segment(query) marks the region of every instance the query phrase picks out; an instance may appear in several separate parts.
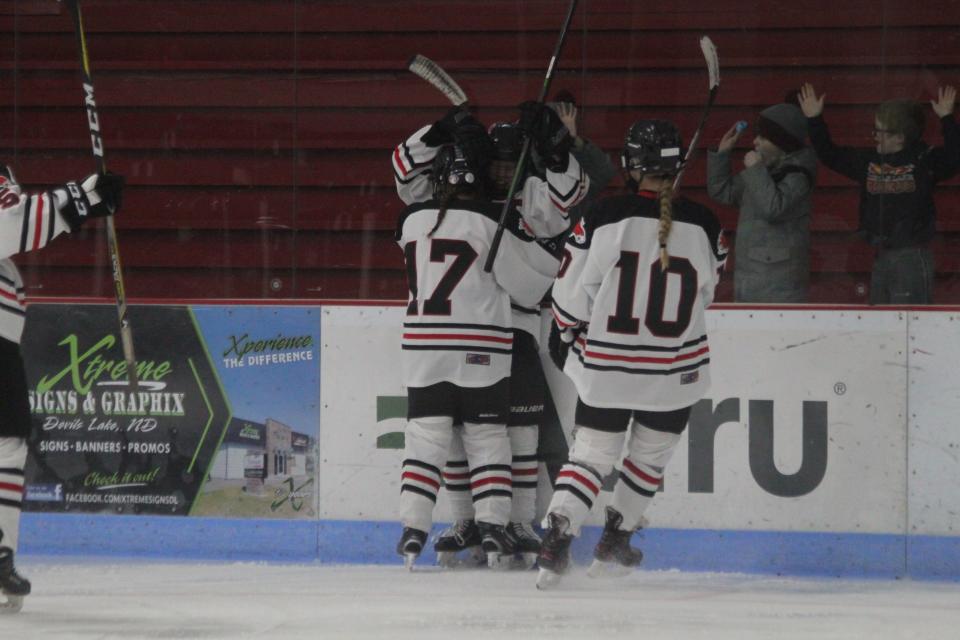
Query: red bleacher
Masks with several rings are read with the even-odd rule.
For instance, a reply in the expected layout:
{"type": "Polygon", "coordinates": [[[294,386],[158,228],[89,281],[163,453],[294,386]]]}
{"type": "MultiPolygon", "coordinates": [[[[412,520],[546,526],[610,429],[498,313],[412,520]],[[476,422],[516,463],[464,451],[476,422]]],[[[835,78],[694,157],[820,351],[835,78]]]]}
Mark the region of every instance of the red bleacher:
{"type": "MultiPolygon", "coordinates": [[[[403,69],[409,56],[420,52],[437,60],[458,79],[485,122],[513,117],[515,104],[536,95],[567,4],[558,0],[424,1],[214,0],[83,0],[84,14],[109,167],[128,176],[129,186],[117,225],[130,298],[399,298],[405,295],[401,253],[392,243],[392,227],[400,206],[393,189],[389,150],[415,128],[438,117],[447,108],[438,92],[403,69]]],[[[723,85],[701,144],[712,145],[736,119],[754,120],[759,110],[807,80],[828,94],[827,119],[838,143],[868,145],[874,104],[885,98],[905,96],[928,101],[940,84],[960,84],[960,50],[956,28],[960,10],[955,0],[877,2],[682,0],[653,5],[627,0],[581,1],[554,86],[571,90],[583,104],[583,132],[615,157],[628,124],[640,117],[670,117],[688,137],[699,117],[708,82],[696,38],[708,32],[720,50],[723,85]]],[[[92,171],[71,19],[56,0],[0,0],[0,154],[34,190],[92,171]]],[[[855,239],[857,190],[850,182],[824,169],[819,176],[813,217],[812,302],[864,303],[872,253],[855,239]]],[[[95,224],[75,242],[59,242],[37,255],[21,258],[29,295],[111,296],[112,287],[102,230],[95,224]]],[[[937,302],[960,303],[960,181],[952,180],[938,192],[937,302]]],[[[685,176],[685,192],[706,204],[703,155],[685,176]]],[[[736,210],[711,204],[731,231],[736,225],[736,210]]],[[[931,110],[926,139],[941,142],[931,110]]],[[[720,300],[730,300],[729,278],[721,285],[720,300]]]]}

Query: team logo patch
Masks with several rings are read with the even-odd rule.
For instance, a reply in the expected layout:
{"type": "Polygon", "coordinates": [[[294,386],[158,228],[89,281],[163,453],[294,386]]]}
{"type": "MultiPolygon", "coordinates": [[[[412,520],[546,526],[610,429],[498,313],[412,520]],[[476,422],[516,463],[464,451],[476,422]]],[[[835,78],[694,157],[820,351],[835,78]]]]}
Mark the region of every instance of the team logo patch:
{"type": "Polygon", "coordinates": [[[489,354],[466,353],[466,364],[471,365],[476,365],[489,366],[491,359],[489,354]]]}
{"type": "Polygon", "coordinates": [[[576,225],[572,231],[572,236],[575,243],[580,244],[584,244],[586,241],[586,233],[585,229],[583,225],[583,221],[581,219],[576,225]]]}
{"type": "Polygon", "coordinates": [[[696,383],[699,379],[699,371],[691,371],[693,372],[682,373],[680,379],[680,384],[682,385],[696,383]]]}

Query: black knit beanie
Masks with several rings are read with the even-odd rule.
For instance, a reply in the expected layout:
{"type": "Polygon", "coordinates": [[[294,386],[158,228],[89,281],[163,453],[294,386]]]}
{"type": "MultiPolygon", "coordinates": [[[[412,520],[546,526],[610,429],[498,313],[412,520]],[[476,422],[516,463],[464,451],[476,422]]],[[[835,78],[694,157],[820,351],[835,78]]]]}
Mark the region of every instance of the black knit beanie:
{"type": "Polygon", "coordinates": [[[758,123],[759,134],[788,154],[804,147],[804,143],[807,133],[807,126],[806,119],[799,108],[791,104],[778,104],[767,108],[761,112],[758,123]]]}

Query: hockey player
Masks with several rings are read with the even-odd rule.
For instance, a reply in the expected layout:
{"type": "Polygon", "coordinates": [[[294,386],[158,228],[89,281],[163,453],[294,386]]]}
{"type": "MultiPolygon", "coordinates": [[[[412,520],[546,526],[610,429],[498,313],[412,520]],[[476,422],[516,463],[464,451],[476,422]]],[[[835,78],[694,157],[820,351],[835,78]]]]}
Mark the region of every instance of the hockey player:
{"type": "MultiPolygon", "coordinates": [[[[546,382],[539,359],[536,336],[539,332],[539,307],[518,303],[515,298],[511,303],[511,325],[514,331],[508,428],[512,457],[511,471],[513,496],[508,536],[522,567],[531,567],[540,548],[540,540],[531,525],[535,517],[538,464],[537,452],[539,427],[545,402],[546,382]]],[[[545,177],[530,175],[525,179],[517,201],[525,230],[539,237],[548,237],[563,233],[568,227],[568,210],[578,204],[585,194],[589,183],[569,153],[571,141],[558,116],[532,103],[526,103],[524,124],[535,134],[534,146],[546,166],[545,177]]],[[[460,553],[466,550],[476,564],[484,559],[480,551],[480,534],[474,518],[467,459],[460,435],[461,428],[456,426],[449,459],[442,472],[455,522],[437,538],[435,547],[440,565],[451,566],[458,563],[460,553]]],[[[401,173],[408,166],[396,160],[417,157],[428,158],[437,151],[429,145],[445,140],[479,140],[482,126],[464,110],[454,109],[427,130],[422,129],[398,147],[393,156],[398,192],[406,203],[422,195],[427,168],[401,173]]],[[[520,124],[499,122],[489,128],[493,156],[488,173],[488,195],[500,204],[507,194],[522,147],[524,132],[520,124]]],[[[528,294],[540,302],[550,283],[528,294]]]]}
{"type": "Polygon", "coordinates": [[[533,306],[551,282],[557,266],[556,253],[524,232],[517,212],[512,212],[492,274],[482,268],[496,232],[500,208],[485,197],[487,168],[481,154],[471,158],[459,144],[442,147],[431,165],[434,199],[408,206],[400,216],[396,238],[404,252],[410,293],[403,335],[403,381],[408,390],[408,417],[402,473],[400,505],[404,529],[397,548],[409,567],[422,550],[432,523],[432,514],[441,482],[441,467],[447,459],[455,423],[461,422],[467,469],[481,547],[491,567],[504,567],[503,556],[514,552],[506,531],[511,509],[511,453],[506,427],[509,411],[509,381],[514,335],[510,319],[511,299],[533,306]]]}
{"type": "Polygon", "coordinates": [[[79,183],[70,183],[39,194],[23,194],[9,167],[0,164],[0,334],[0,467],[0,589],[6,600],[0,604],[0,612],[20,611],[24,597],[30,593],[31,583],[16,572],[14,560],[18,545],[19,524],[24,483],[24,469],[27,453],[26,440],[30,434],[31,422],[26,375],[19,344],[24,324],[24,290],[20,275],[10,256],[40,249],[61,233],[77,231],[87,219],[112,215],[119,208],[123,179],[115,174],[93,174],[79,183]]]}
{"type": "Polygon", "coordinates": [[[628,130],[622,155],[623,168],[636,185],[635,193],[604,199],[588,212],[569,237],[563,266],[553,288],[555,322],[550,339],[551,356],[572,380],[578,391],[574,442],[558,478],[545,522],[546,530],[539,559],[538,588],[551,587],[568,566],[570,541],[579,531],[599,493],[603,478],[612,471],[629,430],[627,452],[590,573],[625,572],[639,563],[643,555],[628,543],[662,480],[664,470],[687,423],[692,405],[703,396],[709,383],[709,354],[704,317],[726,256],[720,225],[712,211],[683,198],[674,199],[671,184],[682,163],[681,139],[675,125],[663,120],[639,120],[628,130]]]}

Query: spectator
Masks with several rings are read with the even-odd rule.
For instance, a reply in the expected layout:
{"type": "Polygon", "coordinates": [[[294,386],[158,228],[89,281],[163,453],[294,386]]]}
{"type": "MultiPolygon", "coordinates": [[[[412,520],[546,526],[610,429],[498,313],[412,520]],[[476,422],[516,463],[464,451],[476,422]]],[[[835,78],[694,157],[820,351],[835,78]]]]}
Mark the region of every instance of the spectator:
{"type": "Polygon", "coordinates": [[[941,87],[931,104],[941,123],[944,146],[931,148],[922,138],[925,122],[922,106],[911,100],[893,100],[882,103],[876,111],[873,132],[876,148],[837,147],[833,142],[822,114],[826,95],[817,96],[813,86],[808,83],[802,87],[799,95],[801,108],[808,121],[811,140],[819,160],[831,169],[859,183],[860,193],[858,232],[876,251],[871,273],[870,304],[931,304],[933,299],[934,264],[929,244],[935,232],[934,185],[954,176],[960,168],[960,131],[953,116],[956,92],[953,86],[941,87]]]}
{"type": "Polygon", "coordinates": [[[707,194],[718,203],[739,207],[739,214],[735,239],[734,300],[738,302],[773,303],[801,303],[807,301],[809,276],[809,230],[812,192],[816,173],[816,155],[804,144],[808,125],[801,110],[794,104],[780,103],[761,111],[752,150],[744,157],[744,169],[734,176],[731,167],[731,153],[742,131],[735,125],[724,134],[716,150],[708,153],[707,194]]]}
{"type": "Polygon", "coordinates": [[[569,131],[573,141],[570,151],[589,178],[590,186],[586,196],[581,203],[572,208],[570,212],[571,226],[581,219],[587,209],[613,179],[617,172],[608,155],[590,140],[579,135],[578,117],[579,111],[574,97],[569,91],[561,90],[556,95],[551,105],[569,131]]]}

